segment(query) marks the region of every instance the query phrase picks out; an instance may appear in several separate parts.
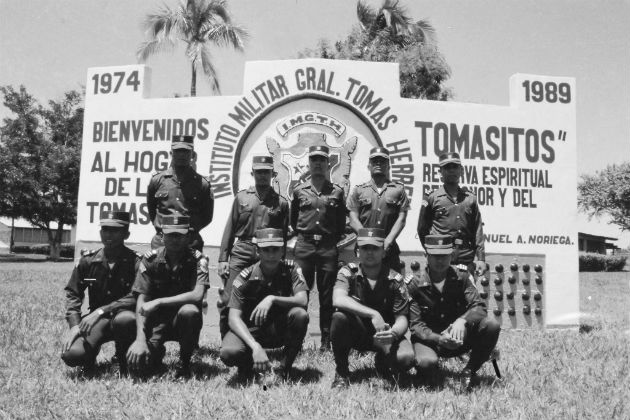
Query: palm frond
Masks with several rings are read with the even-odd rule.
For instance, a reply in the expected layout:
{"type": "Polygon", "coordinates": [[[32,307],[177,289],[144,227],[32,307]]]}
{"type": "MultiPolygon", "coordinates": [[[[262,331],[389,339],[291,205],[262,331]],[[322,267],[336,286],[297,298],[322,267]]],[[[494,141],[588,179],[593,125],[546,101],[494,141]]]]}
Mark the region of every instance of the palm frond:
{"type": "Polygon", "coordinates": [[[419,34],[421,37],[420,41],[424,44],[430,46],[437,46],[437,38],[435,29],[428,21],[424,20],[419,20],[412,26],[417,38],[419,34]]]}
{"type": "Polygon", "coordinates": [[[376,19],[377,15],[376,11],[366,4],[361,1],[357,1],[357,16],[360,24],[363,30],[367,31],[374,23],[376,19]]]}
{"type": "Polygon", "coordinates": [[[244,42],[248,39],[249,35],[245,28],[239,25],[225,24],[216,24],[205,34],[204,39],[210,41],[218,46],[225,46],[232,47],[239,51],[243,51],[244,47],[244,42]]]}
{"type": "Polygon", "coordinates": [[[175,43],[168,39],[158,40],[160,39],[151,39],[153,40],[146,41],[140,44],[137,51],[136,55],[138,59],[141,63],[146,61],[149,57],[160,52],[170,52],[174,49],[175,43]]]}
{"type": "Polygon", "coordinates": [[[207,45],[203,45],[200,51],[201,64],[205,75],[211,85],[212,90],[220,95],[220,88],[217,73],[215,68],[212,62],[212,57],[209,49],[207,45]]]}

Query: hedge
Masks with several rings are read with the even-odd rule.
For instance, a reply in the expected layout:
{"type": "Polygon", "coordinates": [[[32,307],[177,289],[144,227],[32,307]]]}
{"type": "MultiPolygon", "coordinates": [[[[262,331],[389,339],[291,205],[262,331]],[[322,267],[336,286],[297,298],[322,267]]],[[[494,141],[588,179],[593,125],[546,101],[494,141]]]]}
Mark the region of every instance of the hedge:
{"type": "MultiPolygon", "coordinates": [[[[37,244],[35,245],[31,245],[13,246],[12,251],[13,253],[28,254],[33,254],[50,255],[50,246],[47,244],[37,244]]],[[[65,258],[74,258],[75,247],[71,244],[65,243],[66,244],[61,244],[60,257],[65,258]]]]}
{"type": "Polygon", "coordinates": [[[595,253],[579,253],[579,271],[582,272],[611,271],[622,271],[626,264],[627,256],[613,255],[606,255],[595,253]]]}

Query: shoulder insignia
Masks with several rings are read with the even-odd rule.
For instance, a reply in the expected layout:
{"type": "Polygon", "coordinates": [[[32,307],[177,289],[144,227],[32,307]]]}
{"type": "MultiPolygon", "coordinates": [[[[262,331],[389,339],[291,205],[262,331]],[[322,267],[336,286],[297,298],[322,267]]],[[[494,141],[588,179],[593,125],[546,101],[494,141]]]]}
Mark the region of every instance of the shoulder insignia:
{"type": "Polygon", "coordinates": [[[150,176],[153,177],[160,175],[161,172],[159,171],[155,172],[150,176]]]}
{"type": "Polygon", "coordinates": [[[291,268],[295,266],[295,264],[294,260],[288,259],[286,260],[284,260],[284,265],[287,267],[291,268]]]}
{"type": "Polygon", "coordinates": [[[413,278],[415,276],[412,274],[407,274],[404,278],[404,282],[405,284],[409,284],[413,278]]]}
{"type": "Polygon", "coordinates": [[[98,251],[98,249],[86,250],[88,249],[82,249],[80,252],[82,257],[85,257],[93,255],[97,253],[98,251]]]}
{"type": "Polygon", "coordinates": [[[456,265],[456,267],[459,271],[463,272],[467,272],[468,270],[468,269],[467,265],[463,264],[460,264],[456,265]]]}
{"type": "Polygon", "coordinates": [[[393,270],[390,270],[388,277],[391,281],[395,281],[395,282],[399,283],[403,280],[403,276],[399,273],[393,270]]]}
{"type": "Polygon", "coordinates": [[[144,254],[141,253],[136,251],[133,251],[134,255],[139,258],[142,258],[144,254]]]}
{"type": "Polygon", "coordinates": [[[245,268],[244,271],[243,269],[239,275],[241,277],[244,279],[248,279],[252,271],[251,268],[245,268]]]}
{"type": "Polygon", "coordinates": [[[157,254],[157,250],[153,249],[149,249],[151,250],[147,250],[143,255],[147,260],[150,260],[154,258],[157,254]]]}
{"type": "Polygon", "coordinates": [[[358,266],[356,263],[350,263],[346,266],[350,269],[351,272],[355,273],[357,272],[359,267],[358,266]]]}
{"type": "Polygon", "coordinates": [[[340,274],[346,277],[351,277],[352,275],[352,273],[348,267],[343,267],[339,270],[339,274],[340,274]]]}

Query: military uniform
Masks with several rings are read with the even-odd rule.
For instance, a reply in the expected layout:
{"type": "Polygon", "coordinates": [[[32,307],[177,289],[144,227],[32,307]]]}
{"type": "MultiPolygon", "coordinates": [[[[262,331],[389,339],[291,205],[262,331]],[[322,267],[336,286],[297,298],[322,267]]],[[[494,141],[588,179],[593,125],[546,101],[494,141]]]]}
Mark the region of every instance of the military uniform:
{"type": "MultiPolygon", "coordinates": [[[[230,218],[226,224],[221,244],[219,256],[219,262],[229,262],[229,276],[225,280],[224,289],[221,295],[220,323],[221,335],[224,336],[228,329],[227,318],[229,309],[227,306],[231,296],[231,290],[234,279],[241,271],[255,263],[258,259],[256,253],[256,246],[252,240],[258,229],[272,228],[281,229],[286,240],[289,222],[289,205],[287,200],[269,187],[265,196],[259,196],[256,188],[253,186],[247,189],[239,191],[234,198],[230,218]],[[239,240],[234,243],[235,236],[239,240]]],[[[253,171],[260,169],[273,169],[273,161],[271,157],[263,156],[254,156],[253,171]],[[267,164],[271,167],[262,166],[267,164]]]]}
{"type": "MultiPolygon", "coordinates": [[[[352,348],[362,351],[376,351],[378,355],[382,356],[389,367],[404,371],[410,368],[413,360],[413,352],[410,342],[402,335],[390,346],[384,347],[375,344],[373,336],[376,332],[370,319],[360,317],[355,314],[337,309],[333,316],[331,328],[331,336],[337,372],[343,376],[348,376],[348,359],[349,353],[352,348]]],[[[344,289],[348,296],[361,304],[377,311],[388,325],[393,326],[398,315],[408,317],[408,297],[405,285],[401,274],[383,265],[373,289],[370,285],[368,279],[363,273],[360,266],[350,263],[339,270],[334,288],[344,289]]]]}
{"type": "MultiPolygon", "coordinates": [[[[178,179],[172,167],[154,174],[149,183],[147,191],[147,206],[150,219],[153,223],[157,233],[152,240],[151,245],[152,249],[163,246],[162,229],[162,217],[169,215],[178,215],[190,217],[190,226],[192,230],[191,247],[201,251],[203,247],[203,241],[199,232],[211,222],[213,217],[214,200],[209,179],[198,174],[191,167],[187,168],[182,179],[178,179]]],[[[180,147],[187,147],[192,149],[193,136],[173,136],[173,149],[180,147]]]]}
{"type": "MultiPolygon", "coordinates": [[[[135,336],[135,317],[132,311],[135,309],[135,299],[130,293],[141,256],[124,246],[115,260],[108,260],[103,249],[90,251],[83,253],[65,288],[66,296],[66,319],[70,328],[79,325],[82,319],[81,308],[86,289],[88,290],[89,312],[99,311],[101,317],[93,327],[87,336],[81,336],[75,340],[69,349],[62,354],[62,359],[70,366],[88,366],[93,364],[102,344],[112,340],[116,341],[116,352],[119,360],[124,360],[124,354],[135,336]]],[[[105,217],[120,218],[122,212],[108,212],[105,217]]],[[[129,215],[125,212],[127,226],[129,222],[129,215]]],[[[102,217],[101,226],[107,225],[102,217]]]]}
{"type": "MultiPolygon", "coordinates": [[[[270,295],[286,297],[293,296],[300,292],[308,290],[300,268],[291,261],[284,261],[279,264],[279,273],[272,278],[265,278],[258,262],[241,272],[234,282],[229,307],[242,311],[242,318],[254,339],[264,347],[285,347],[285,355],[292,354],[291,363],[301,348],[308,324],[308,316],[306,310],[301,307],[284,308],[274,305],[262,326],[256,326],[250,318],[252,312],[263,299],[270,295]]],[[[229,331],[224,338],[221,348],[220,358],[228,366],[238,366],[247,370],[252,368],[252,350],[246,345],[244,341],[233,332],[229,331]]]]}
{"type": "MultiPolygon", "coordinates": [[[[384,229],[388,235],[397,220],[401,211],[407,212],[410,206],[410,202],[405,191],[403,184],[396,182],[386,181],[380,192],[373,180],[371,180],[363,184],[356,186],[348,198],[347,206],[348,210],[357,212],[359,220],[364,228],[377,228],[384,229]]],[[[401,271],[400,250],[398,244],[394,241],[386,254],[384,263],[397,272],[401,271]]]]}
{"type": "MultiPolygon", "coordinates": [[[[291,225],[298,235],[294,253],[295,261],[302,269],[309,289],[313,288],[315,276],[317,272],[317,287],[319,295],[320,315],[320,326],[323,344],[327,345],[332,312],[332,293],[337,269],[338,253],[336,245],[345,229],[346,217],[346,211],[343,188],[326,180],[320,192],[315,189],[310,180],[299,185],[294,189],[291,205],[291,225]]],[[[311,146],[309,152],[310,156],[320,148],[325,148],[326,156],[329,150],[324,146],[311,146]]]]}
{"type": "MultiPolygon", "coordinates": [[[[200,285],[206,288],[210,287],[208,273],[208,258],[196,250],[186,249],[185,254],[176,266],[172,266],[166,258],[166,248],[158,248],[142,259],[132,290],[136,295],[141,294],[147,296],[147,301],[154,300],[159,298],[176,296],[191,291],[200,285]]],[[[202,324],[201,305],[185,304],[179,307],[159,309],[146,319],[144,330],[152,357],[154,361],[161,361],[164,355],[164,341],[175,340],[180,343],[180,358],[184,360],[189,359],[198,340],[202,324]]]]}
{"type": "MultiPolygon", "coordinates": [[[[422,373],[435,373],[438,356],[453,357],[472,350],[467,368],[473,375],[489,357],[497,342],[501,326],[496,320],[487,318],[486,306],[466,271],[458,271],[450,265],[446,271],[441,292],[431,281],[429,267],[419,276],[409,275],[404,278],[410,298],[410,326],[418,370],[422,373]],[[466,334],[461,347],[452,350],[444,348],[439,345],[442,332],[448,329],[459,317],[465,321],[466,334]]],[[[428,253],[432,254],[430,239],[443,237],[452,240],[447,236],[427,236],[428,253]]],[[[450,241],[447,248],[438,249],[436,244],[436,254],[444,253],[451,248],[450,241]]]]}

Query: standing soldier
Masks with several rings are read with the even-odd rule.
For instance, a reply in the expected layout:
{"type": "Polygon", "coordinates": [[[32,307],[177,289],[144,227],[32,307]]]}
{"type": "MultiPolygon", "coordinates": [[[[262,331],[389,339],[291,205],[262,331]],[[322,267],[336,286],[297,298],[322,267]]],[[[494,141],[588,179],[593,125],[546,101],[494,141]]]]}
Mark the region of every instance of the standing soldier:
{"type": "Polygon", "coordinates": [[[261,261],[242,271],[235,281],[229,305],[229,331],[223,340],[220,356],[222,361],[229,366],[238,366],[239,376],[244,379],[251,374],[253,369],[260,372],[269,369],[269,360],[263,347],[275,347],[284,346],[284,355],[280,368],[281,374],[284,378],[288,377],[292,365],[301,348],[308,324],[308,315],[306,311],[308,300],[306,283],[299,267],[290,262],[282,261],[285,245],[284,232],[279,229],[261,229],[256,232],[256,244],[261,261]]]}
{"type": "Polygon", "coordinates": [[[104,247],[98,250],[84,253],[76,266],[66,287],[66,319],[70,328],[63,340],[61,357],[68,366],[82,366],[89,369],[93,366],[101,345],[108,341],[114,340],[116,344],[116,354],[122,374],[126,372],[125,354],[135,335],[135,317],[133,313],[136,301],[130,294],[140,256],[123,244],[129,236],[130,213],[126,212],[110,212],[102,213],[100,220],[100,236],[104,247]],[[86,287],[88,290],[90,314],[81,317],[81,307],[86,287]]]}
{"type": "Polygon", "coordinates": [[[209,285],[207,257],[189,247],[189,218],[185,216],[163,216],[161,225],[164,235],[164,247],[152,251],[147,258],[146,254],[140,264],[132,291],[137,297],[136,316],[137,328],[135,341],[127,353],[127,360],[130,366],[136,369],[142,369],[149,363],[154,367],[161,365],[165,352],[164,342],[170,340],[177,340],[180,345],[180,366],[178,375],[185,376],[190,375],[190,361],[198,340],[202,324],[201,306],[203,297],[209,285]]]}
{"type": "Polygon", "coordinates": [[[228,305],[231,295],[232,284],[235,278],[240,272],[258,261],[256,246],[252,240],[256,231],[260,229],[271,228],[280,229],[286,241],[289,219],[289,208],[288,201],[271,188],[271,180],[275,176],[273,158],[269,156],[253,156],[252,173],[255,182],[255,186],[239,191],[234,199],[230,218],[227,222],[224,231],[219,255],[218,274],[224,280],[223,290],[220,294],[220,333],[223,338],[228,330],[228,305]],[[239,239],[235,244],[234,238],[239,239]]]}
{"type": "Polygon", "coordinates": [[[458,268],[482,275],[486,270],[483,228],[479,206],[475,195],[467,190],[460,187],[459,182],[463,170],[459,153],[446,153],[441,155],[439,159],[440,171],[444,185],[423,198],[419,215],[417,230],[418,235],[422,244],[426,249],[425,239],[427,235],[449,235],[454,239],[455,249],[451,264],[458,265],[458,268]]]}
{"type": "Polygon", "coordinates": [[[500,324],[494,319],[488,317],[485,303],[471,281],[467,272],[458,271],[450,266],[453,239],[447,235],[427,235],[425,240],[428,262],[427,268],[420,276],[410,275],[404,279],[411,299],[410,310],[411,335],[416,359],[416,369],[425,382],[434,383],[438,367],[438,357],[454,357],[470,351],[470,357],[462,373],[467,391],[480,383],[476,373],[483,363],[488,360],[497,342],[500,331],[500,324]]]}
{"type": "Polygon", "coordinates": [[[402,183],[389,181],[389,151],[385,148],[377,147],[370,150],[368,169],[371,175],[371,180],[363,184],[356,186],[348,198],[347,206],[349,211],[350,225],[356,233],[362,228],[376,228],[383,229],[387,235],[384,242],[385,257],[384,264],[397,272],[401,272],[400,249],[396,240],[406,223],[406,219],[409,208],[409,200],[402,183]]]}
{"type": "Polygon", "coordinates": [[[392,369],[404,372],[413,366],[414,354],[410,341],[405,338],[408,326],[408,297],[402,275],[392,270],[383,263],[384,252],[385,230],[361,228],[358,233],[357,241],[359,248],[360,266],[350,263],[339,270],[334,288],[333,301],[337,310],[333,315],[331,334],[336,370],[332,388],[343,388],[349,386],[349,371],[348,358],[351,349],[376,351],[375,365],[379,373],[386,374],[392,369]]]}
{"type": "Polygon", "coordinates": [[[149,183],[147,191],[147,204],[150,219],[155,227],[156,233],[151,242],[152,249],[164,246],[162,226],[162,217],[170,215],[188,216],[190,220],[191,239],[190,247],[202,251],[203,247],[203,242],[199,231],[212,222],[214,201],[209,180],[195,172],[192,166],[194,151],[193,136],[183,135],[176,135],[172,137],[171,156],[171,164],[169,168],[153,175],[149,183]]]}
{"type": "Polygon", "coordinates": [[[291,205],[291,225],[298,235],[294,253],[296,262],[302,268],[309,290],[313,288],[316,275],[320,309],[321,351],[330,350],[330,326],[332,315],[332,293],[337,271],[338,251],[336,245],[345,230],[346,211],[343,188],[330,182],[327,178],[329,169],[329,148],[325,146],[309,146],[309,167],[311,179],[297,186],[294,190],[291,205]]]}

